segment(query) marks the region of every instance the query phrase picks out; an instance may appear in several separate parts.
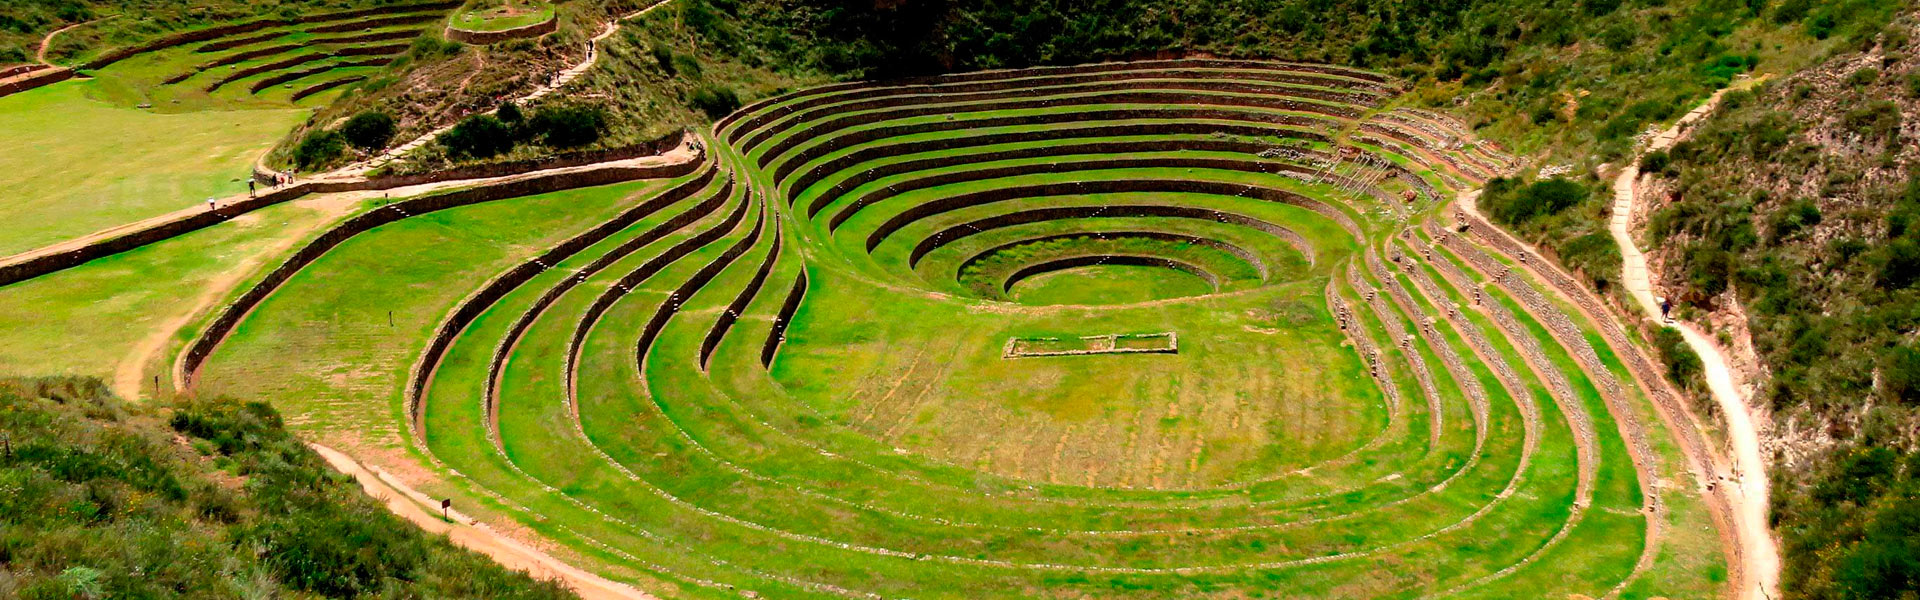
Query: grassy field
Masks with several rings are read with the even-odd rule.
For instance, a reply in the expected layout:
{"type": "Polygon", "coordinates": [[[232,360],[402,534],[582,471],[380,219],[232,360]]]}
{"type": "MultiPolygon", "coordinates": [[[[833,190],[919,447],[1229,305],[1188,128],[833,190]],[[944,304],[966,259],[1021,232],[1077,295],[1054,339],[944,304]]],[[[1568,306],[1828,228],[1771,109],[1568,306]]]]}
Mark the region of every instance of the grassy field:
{"type": "Polygon", "coordinates": [[[1213,288],[1204,279],[1186,272],[1161,267],[1118,265],[1098,265],[1045,273],[1024,280],[1013,287],[1012,297],[1018,302],[1037,305],[1088,305],[1125,304],[1202,295],[1212,292],[1213,288]]]}
{"type": "Polygon", "coordinates": [[[0,153],[0,219],[13,223],[0,243],[0,255],[9,255],[204,203],[207,198],[245,193],[252,162],[305,114],[299,110],[207,111],[164,115],[99,100],[100,90],[95,81],[72,81],[0,98],[0,146],[20,150],[0,153]]]}
{"type": "Polygon", "coordinates": [[[482,2],[453,16],[450,24],[455,28],[473,31],[498,31],[542,23],[554,17],[554,7],[545,1],[503,0],[498,2],[482,2]]]}

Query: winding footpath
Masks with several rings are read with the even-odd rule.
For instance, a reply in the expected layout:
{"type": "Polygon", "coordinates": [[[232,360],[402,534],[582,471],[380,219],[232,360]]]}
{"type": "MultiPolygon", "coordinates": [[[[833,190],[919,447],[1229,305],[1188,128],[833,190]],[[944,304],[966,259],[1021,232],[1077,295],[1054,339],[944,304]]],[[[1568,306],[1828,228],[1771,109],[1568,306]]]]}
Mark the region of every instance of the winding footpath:
{"type": "MultiPolygon", "coordinates": [[[[1767,467],[1754,421],[1734,379],[1728,357],[1715,341],[1692,323],[1670,320],[1668,324],[1678,329],[1694,352],[1700,356],[1710,391],[1725,418],[1724,424],[1736,464],[1732,473],[1721,476],[1732,483],[1737,493],[1727,494],[1733,505],[1734,519],[1747,581],[1737,596],[1744,600],[1768,600],[1777,597],[1781,555],[1768,527],[1769,489],[1767,467]]],[[[1614,182],[1614,203],[1609,229],[1621,250],[1624,285],[1647,317],[1657,322],[1664,320],[1652,291],[1646,258],[1632,236],[1631,219],[1639,201],[1634,189],[1640,173],[1636,162],[1626,166],[1614,182]]],[[[1728,88],[1718,92],[1653,139],[1647,150],[1654,151],[1669,149],[1689,127],[1713,111],[1728,88]]]]}

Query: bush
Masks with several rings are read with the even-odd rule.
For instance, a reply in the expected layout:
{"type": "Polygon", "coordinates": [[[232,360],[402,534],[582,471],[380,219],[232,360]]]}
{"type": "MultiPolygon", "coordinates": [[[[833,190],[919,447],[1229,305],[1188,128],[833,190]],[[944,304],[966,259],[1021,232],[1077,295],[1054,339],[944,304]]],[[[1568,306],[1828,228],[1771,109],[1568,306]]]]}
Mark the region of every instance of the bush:
{"type": "Polygon", "coordinates": [[[1906,344],[1888,349],[1883,355],[1879,366],[1882,391],[1888,399],[1895,400],[1908,405],[1920,404],[1920,351],[1906,344]]]}
{"type": "Polygon", "coordinates": [[[1665,151],[1652,151],[1643,156],[1639,164],[1639,169],[1644,173],[1664,173],[1670,165],[1671,159],[1669,154],[1665,151]]]}
{"type": "Polygon", "coordinates": [[[1559,178],[1538,181],[1528,186],[1519,186],[1512,180],[1497,179],[1489,183],[1481,201],[1495,220],[1511,225],[1519,225],[1540,218],[1554,215],[1584,200],[1588,194],[1588,189],[1576,182],[1559,178]]]}
{"type": "Polygon", "coordinates": [[[1882,287],[1889,289],[1903,289],[1912,285],[1916,280],[1920,280],[1920,245],[1910,239],[1902,238],[1891,241],[1885,248],[1877,283],[1882,287]]]}
{"type": "Polygon", "coordinates": [[[1870,85],[1877,81],[1881,74],[1878,68],[1867,67],[1858,70],[1849,75],[1846,82],[1851,86],[1856,87],[1862,87],[1870,85]]]}
{"type": "Polygon", "coordinates": [[[577,147],[591,144],[597,141],[604,131],[608,117],[606,110],[596,106],[574,105],[572,106],[543,107],[529,120],[528,127],[532,135],[539,136],[546,145],[559,148],[577,147]]]}
{"type": "Polygon", "coordinates": [[[1653,341],[1660,356],[1667,366],[1669,377],[1684,388],[1697,391],[1704,388],[1704,372],[1701,360],[1688,345],[1681,331],[1671,327],[1663,327],[1654,332],[1653,341]]]}
{"type": "Polygon", "coordinates": [[[1787,239],[1806,228],[1818,225],[1822,220],[1822,215],[1816,204],[1810,200],[1801,199],[1774,213],[1770,220],[1774,244],[1787,239]]]}
{"type": "Polygon", "coordinates": [[[340,132],[347,143],[364,150],[373,151],[384,149],[396,132],[396,125],[393,117],[381,112],[369,112],[359,114],[350,119],[341,127],[340,132]]]}
{"type": "Polygon", "coordinates": [[[454,155],[478,158],[488,158],[510,150],[515,142],[513,130],[498,118],[490,114],[481,114],[468,117],[438,138],[454,155]]]}
{"type": "Polygon", "coordinates": [[[1881,100],[1848,112],[1843,118],[1843,123],[1849,130],[1871,139],[1891,139],[1896,136],[1901,124],[1901,114],[1897,105],[1891,101],[1881,100]]]}
{"type": "Polygon", "coordinates": [[[300,170],[311,170],[335,161],[344,154],[345,146],[344,138],[338,133],[324,130],[319,130],[311,133],[299,144],[295,152],[295,162],[300,170]]]}
{"type": "Polygon", "coordinates": [[[1689,281],[1692,287],[1709,296],[1716,296],[1726,291],[1734,268],[1732,254],[1722,248],[1704,244],[1694,247],[1687,255],[1689,281]]]}
{"type": "Polygon", "coordinates": [[[523,113],[516,102],[507,102],[494,112],[497,118],[507,125],[516,127],[522,124],[524,120],[523,113]]]}
{"type": "Polygon", "coordinates": [[[650,45],[649,53],[660,69],[670,77],[677,75],[674,52],[664,44],[656,42],[650,45]]]}
{"type": "Polygon", "coordinates": [[[430,34],[415,38],[409,50],[409,56],[417,60],[430,60],[448,57],[455,55],[462,51],[464,46],[458,42],[450,41],[440,37],[436,34],[430,34]]]}
{"type": "Polygon", "coordinates": [[[741,102],[734,90],[729,87],[709,84],[701,87],[693,92],[689,100],[691,105],[713,119],[719,119],[736,110],[741,106],[741,102]]]}

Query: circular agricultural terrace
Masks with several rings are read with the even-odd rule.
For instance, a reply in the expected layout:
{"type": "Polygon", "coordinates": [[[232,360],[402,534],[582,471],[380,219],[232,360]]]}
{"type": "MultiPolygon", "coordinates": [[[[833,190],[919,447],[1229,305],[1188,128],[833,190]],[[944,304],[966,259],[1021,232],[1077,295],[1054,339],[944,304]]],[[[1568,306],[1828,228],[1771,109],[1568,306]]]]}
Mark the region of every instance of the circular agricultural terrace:
{"type": "MultiPolygon", "coordinates": [[[[514,520],[601,574],[668,597],[876,598],[1087,597],[1701,597],[1717,595],[1729,575],[1714,525],[1719,504],[1691,471],[1700,440],[1668,433],[1674,401],[1638,349],[1548,266],[1452,206],[1453,195],[1512,168],[1513,162],[1441,114],[1398,107],[1395,82],[1375,73],[1326,65],[1179,59],[1004,71],[804,89],[748,106],[705,133],[699,164],[629,194],[596,224],[519,267],[478,280],[427,329],[380,334],[414,339],[391,411],[374,410],[366,428],[402,437],[472,510],[514,520]]],[[[339,316],[302,312],[304,291],[330,285],[328,257],[303,256],[299,274],[279,278],[196,369],[203,390],[270,393],[274,356],[305,356],[285,332],[339,316]]]]}

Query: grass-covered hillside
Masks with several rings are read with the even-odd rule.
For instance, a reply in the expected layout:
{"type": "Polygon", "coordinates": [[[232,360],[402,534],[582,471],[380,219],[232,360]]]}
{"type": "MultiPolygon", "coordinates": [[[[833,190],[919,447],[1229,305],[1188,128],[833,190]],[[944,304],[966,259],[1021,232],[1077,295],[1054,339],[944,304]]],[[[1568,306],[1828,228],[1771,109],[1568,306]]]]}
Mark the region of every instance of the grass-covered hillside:
{"type": "Polygon", "coordinates": [[[0,379],[0,525],[0,597],[28,599],[169,598],[571,598],[566,588],[507,570],[485,558],[422,533],[361,493],[351,478],[329,470],[321,458],[287,432],[275,410],[261,402],[201,401],[164,408],[130,404],[111,396],[98,379],[0,379]]]}

